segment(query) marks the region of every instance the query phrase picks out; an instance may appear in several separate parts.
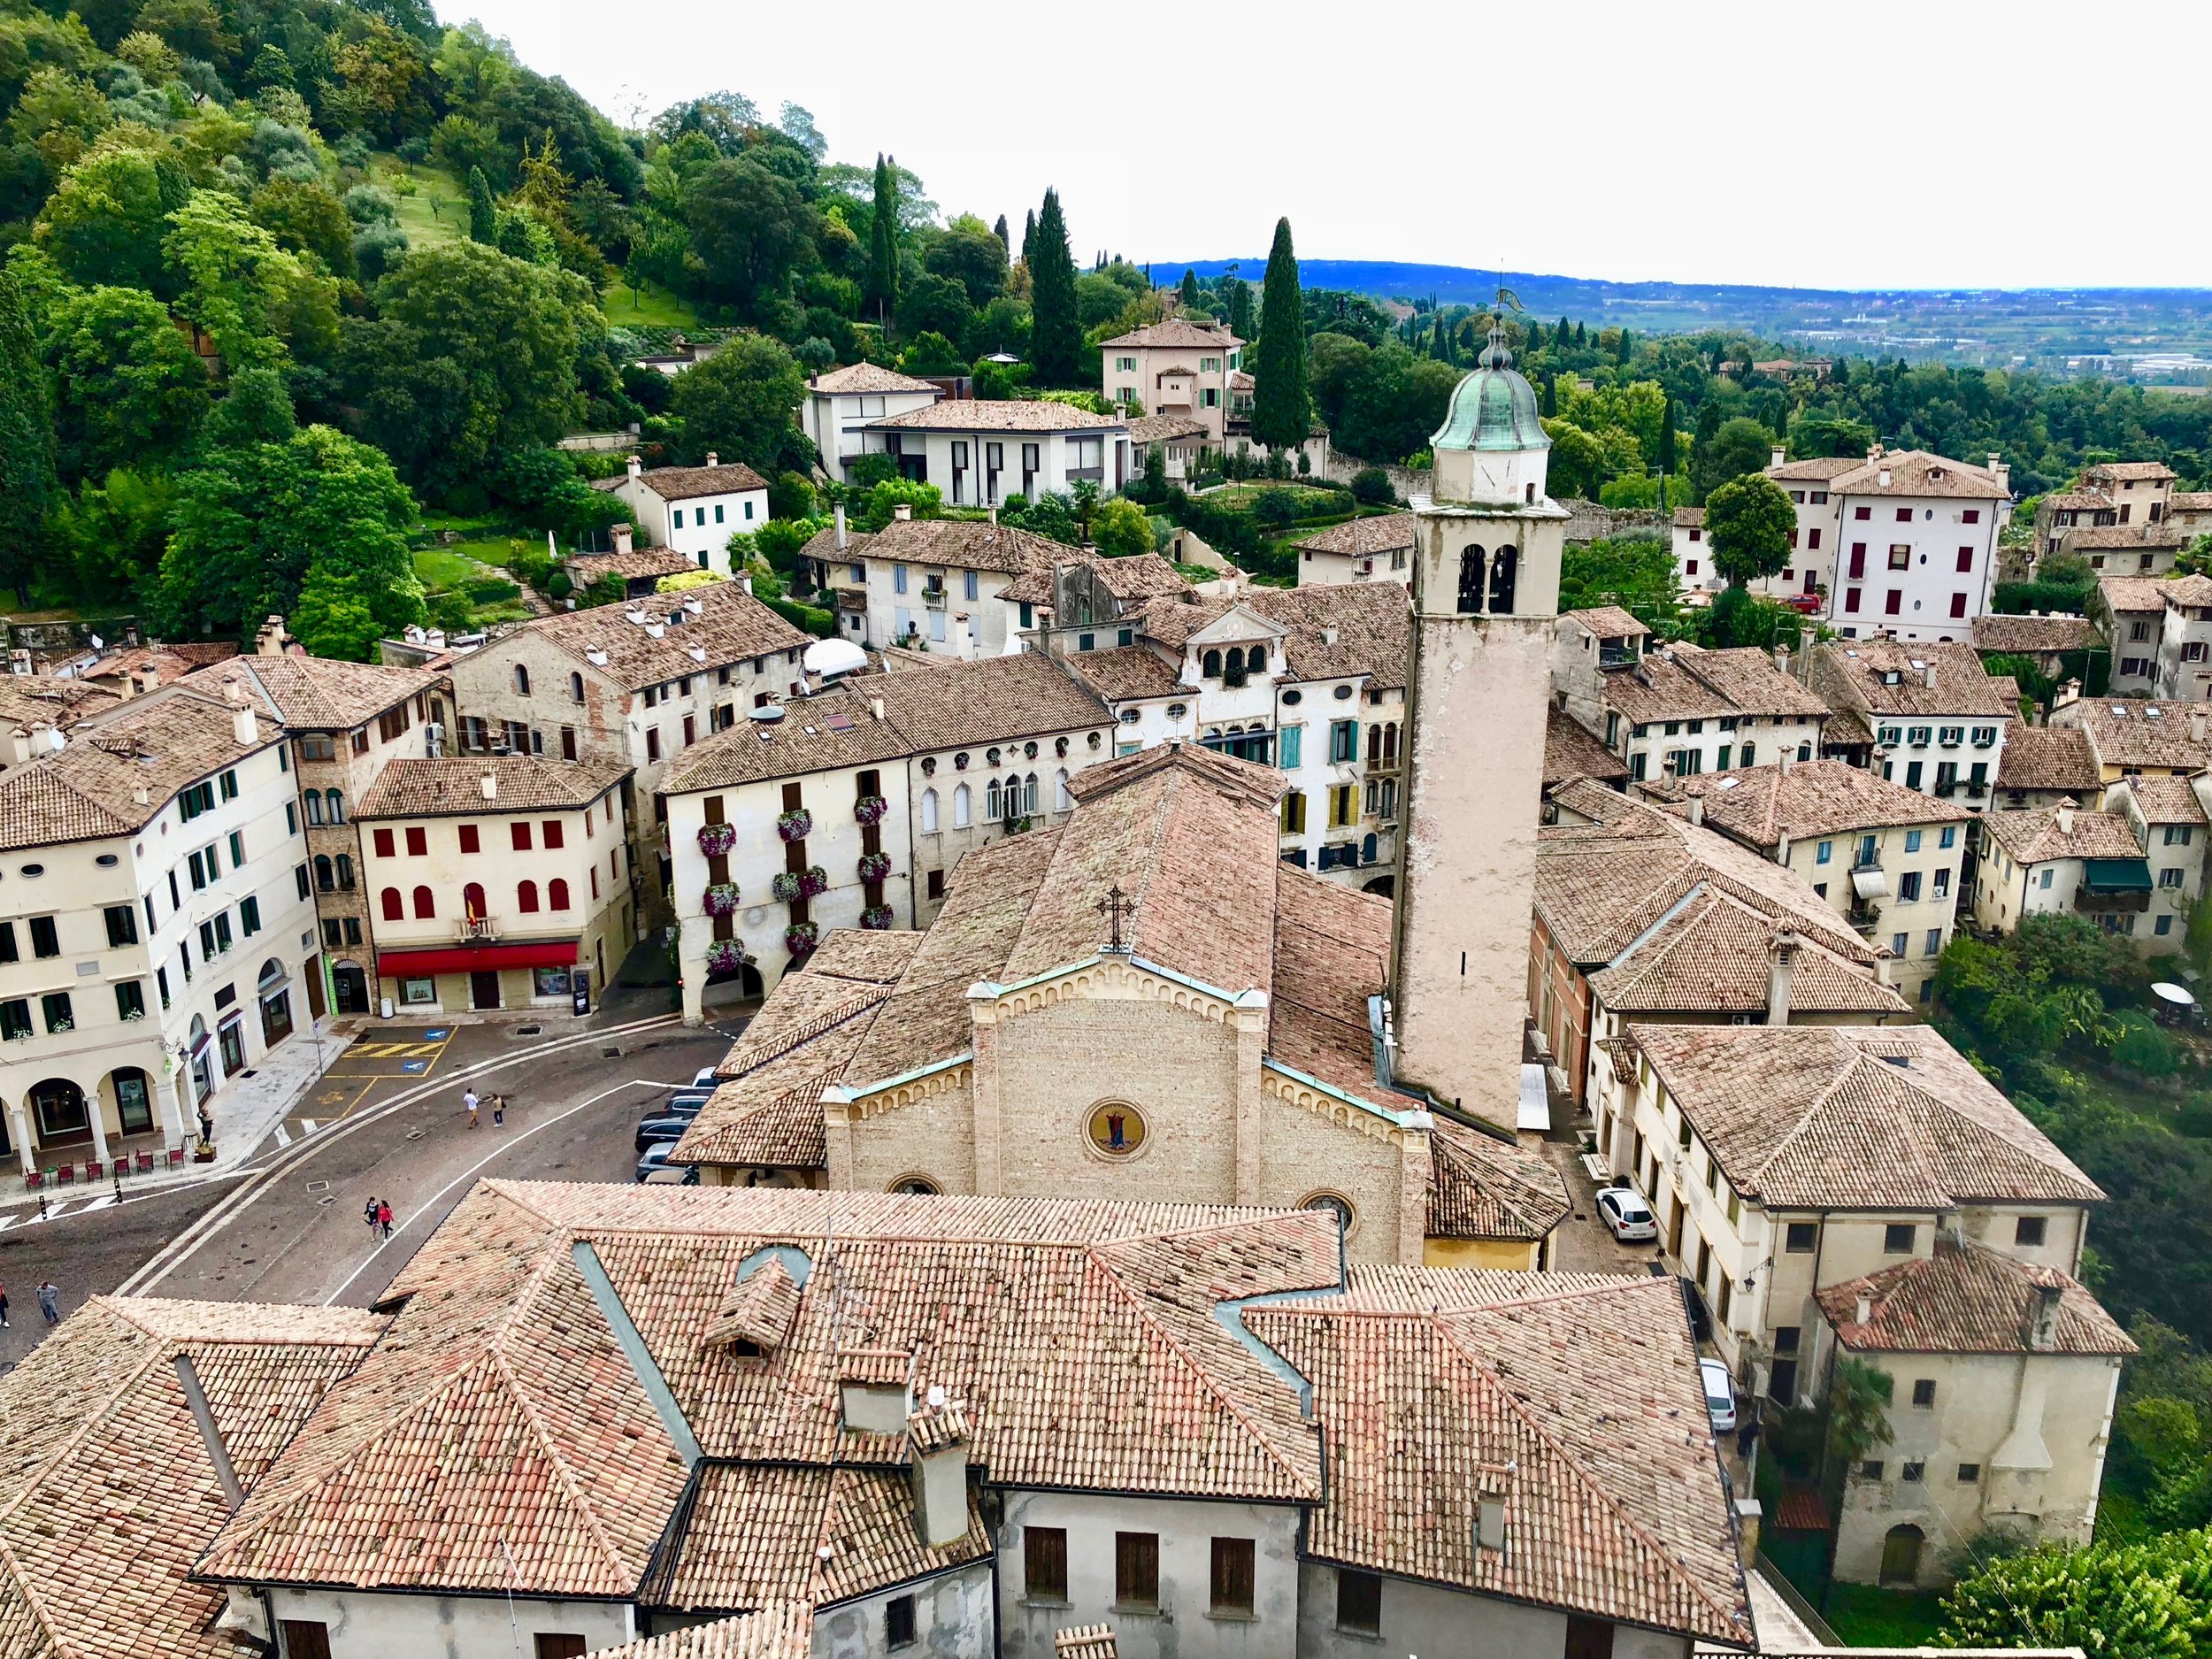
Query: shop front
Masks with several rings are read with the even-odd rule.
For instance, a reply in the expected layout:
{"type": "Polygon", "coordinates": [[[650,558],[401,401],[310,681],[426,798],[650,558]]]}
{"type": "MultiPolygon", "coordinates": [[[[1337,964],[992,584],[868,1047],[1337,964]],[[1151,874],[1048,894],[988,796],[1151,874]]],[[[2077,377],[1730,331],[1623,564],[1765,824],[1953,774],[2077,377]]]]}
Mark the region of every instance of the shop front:
{"type": "Polygon", "coordinates": [[[580,979],[588,992],[592,980],[589,968],[579,965],[579,941],[573,937],[557,941],[487,943],[414,950],[383,950],[378,959],[380,995],[390,1001],[397,1017],[455,1013],[571,1010],[580,979]]]}

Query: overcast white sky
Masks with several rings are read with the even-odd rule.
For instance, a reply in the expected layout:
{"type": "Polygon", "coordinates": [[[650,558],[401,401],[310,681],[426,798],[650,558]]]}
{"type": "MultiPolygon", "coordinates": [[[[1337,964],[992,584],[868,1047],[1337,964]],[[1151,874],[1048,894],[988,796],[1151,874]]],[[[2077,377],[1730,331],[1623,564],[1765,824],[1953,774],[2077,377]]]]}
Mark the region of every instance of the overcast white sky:
{"type": "Polygon", "coordinates": [[[2103,0],[2097,5],[1931,0],[1870,10],[1769,0],[1570,0],[1502,13],[1465,2],[1084,7],[1043,0],[975,0],[949,7],[865,0],[438,0],[447,21],[475,18],[621,120],[726,86],[774,113],[787,99],[811,110],[835,159],[867,164],[881,148],[918,173],[943,210],[1020,219],[1048,184],[1059,187],[1079,262],[1099,247],[1152,261],[1264,255],[1275,218],[1289,215],[1301,257],[1403,259],[1601,278],[1844,287],[2212,285],[2212,221],[2192,207],[2204,157],[2201,83],[2212,47],[2212,8],[2197,0],[2103,0]]]}

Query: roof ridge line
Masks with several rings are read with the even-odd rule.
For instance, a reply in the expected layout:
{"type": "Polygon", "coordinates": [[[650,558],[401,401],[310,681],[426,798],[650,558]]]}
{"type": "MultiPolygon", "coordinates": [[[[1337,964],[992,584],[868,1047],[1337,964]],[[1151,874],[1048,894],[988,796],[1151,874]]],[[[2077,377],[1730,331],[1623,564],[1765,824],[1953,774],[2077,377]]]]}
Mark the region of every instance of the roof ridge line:
{"type": "Polygon", "coordinates": [[[57,1654],[70,1659],[75,1659],[83,1651],[66,1639],[48,1611],[45,1601],[19,1559],[13,1546],[4,1538],[0,1538],[0,1558],[57,1654]]]}
{"type": "MultiPolygon", "coordinates": [[[[141,1331],[152,1352],[99,1395],[100,1403],[57,1447],[54,1453],[41,1467],[48,1471],[73,1453],[111,1411],[121,1395],[159,1363],[167,1340],[132,1323],[132,1329],[141,1331]]],[[[12,1517],[23,1507],[38,1484],[37,1478],[27,1481],[21,1492],[0,1503],[0,1523],[12,1517]]]]}
{"type": "Polygon", "coordinates": [[[566,1459],[559,1453],[501,1347],[495,1345],[487,1348],[487,1356],[504,1378],[511,1394],[547,1459],[585,1521],[586,1528],[615,1571],[617,1580],[635,1588],[651,1565],[650,1556],[634,1574],[600,1522],[594,1505],[585,1495],[570,1470],[566,1459]]]}

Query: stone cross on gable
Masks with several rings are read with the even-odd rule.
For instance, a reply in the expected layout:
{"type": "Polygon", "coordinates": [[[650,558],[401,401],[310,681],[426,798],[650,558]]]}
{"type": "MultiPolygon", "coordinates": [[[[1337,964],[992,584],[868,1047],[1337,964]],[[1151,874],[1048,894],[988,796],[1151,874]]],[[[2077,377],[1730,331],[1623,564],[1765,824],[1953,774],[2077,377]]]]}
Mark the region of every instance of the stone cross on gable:
{"type": "Polygon", "coordinates": [[[1121,954],[1132,948],[1123,941],[1123,923],[1125,918],[1133,918],[1137,906],[1133,899],[1123,892],[1117,883],[1110,887],[1108,895],[1096,903],[1096,910],[1110,918],[1110,936],[1108,951],[1121,954]]]}

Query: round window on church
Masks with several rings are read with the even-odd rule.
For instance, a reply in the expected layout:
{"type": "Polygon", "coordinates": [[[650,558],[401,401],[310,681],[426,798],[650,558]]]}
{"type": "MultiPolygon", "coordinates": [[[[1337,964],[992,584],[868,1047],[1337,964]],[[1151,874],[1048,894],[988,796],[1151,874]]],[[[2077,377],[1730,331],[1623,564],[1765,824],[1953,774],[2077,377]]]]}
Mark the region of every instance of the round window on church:
{"type": "Polygon", "coordinates": [[[892,1193],[903,1195],[919,1195],[933,1196],[941,1194],[942,1189],[931,1178],[917,1174],[902,1177],[893,1182],[889,1189],[892,1193]]]}
{"type": "Polygon", "coordinates": [[[1349,1237],[1354,1229],[1356,1217],[1353,1207],[1346,1198],[1333,1192],[1323,1191],[1310,1195],[1302,1202],[1301,1208],[1308,1210],[1331,1213],[1336,1217],[1342,1236],[1349,1237]]]}
{"type": "Polygon", "coordinates": [[[1145,1144],[1148,1131],[1141,1113],[1133,1104],[1118,1100],[1102,1102],[1092,1110],[1087,1126],[1087,1136],[1094,1150],[1110,1157],[1123,1157],[1135,1153],[1145,1144]]]}

